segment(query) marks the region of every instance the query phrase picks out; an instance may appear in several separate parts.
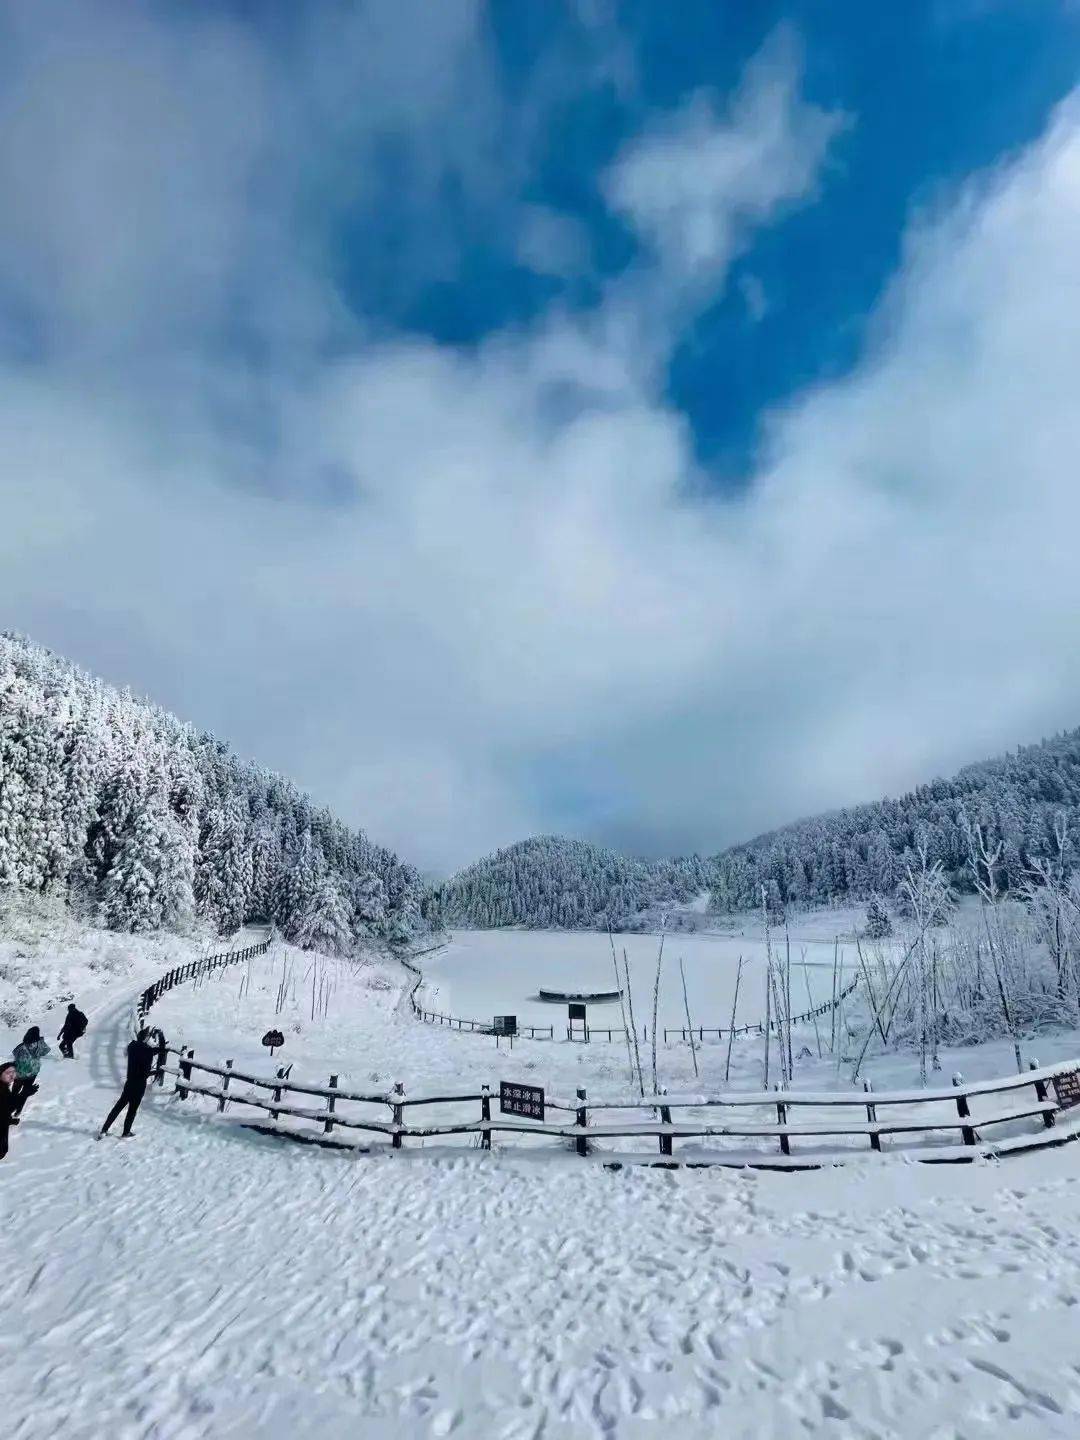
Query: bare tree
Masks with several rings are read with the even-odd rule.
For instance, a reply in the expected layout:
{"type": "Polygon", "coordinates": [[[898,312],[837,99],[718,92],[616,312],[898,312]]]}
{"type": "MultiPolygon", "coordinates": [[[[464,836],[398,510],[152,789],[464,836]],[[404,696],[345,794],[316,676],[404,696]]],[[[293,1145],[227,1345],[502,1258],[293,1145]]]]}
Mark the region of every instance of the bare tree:
{"type": "Polygon", "coordinates": [[[917,848],[918,866],[908,863],[900,889],[913,917],[916,934],[914,953],[916,961],[915,976],[920,1062],[920,1083],[925,1087],[929,1036],[930,970],[927,953],[927,934],[930,928],[944,919],[952,902],[952,894],[939,862],[929,863],[926,842],[920,841],[917,848]]]}
{"type": "Polygon", "coordinates": [[[1023,1070],[1015,1014],[1010,998],[997,923],[996,909],[998,897],[997,872],[1004,844],[999,838],[996,845],[991,847],[981,826],[972,824],[965,815],[964,822],[969,850],[969,865],[976,889],[980,896],[982,913],[989,954],[1006,1028],[1013,1041],[1014,1055],[1018,1073],[1023,1070]]]}
{"type": "Polygon", "coordinates": [[[1074,1003],[1080,1009],[1080,995],[1077,991],[1074,956],[1074,944],[1080,915],[1073,878],[1067,869],[1068,823],[1065,814],[1059,814],[1054,825],[1056,852],[1052,859],[1040,858],[1029,862],[1029,876],[1022,889],[1022,894],[1036,927],[1037,932],[1054,964],[1059,998],[1064,1003],[1071,987],[1074,992],[1074,1003]]]}

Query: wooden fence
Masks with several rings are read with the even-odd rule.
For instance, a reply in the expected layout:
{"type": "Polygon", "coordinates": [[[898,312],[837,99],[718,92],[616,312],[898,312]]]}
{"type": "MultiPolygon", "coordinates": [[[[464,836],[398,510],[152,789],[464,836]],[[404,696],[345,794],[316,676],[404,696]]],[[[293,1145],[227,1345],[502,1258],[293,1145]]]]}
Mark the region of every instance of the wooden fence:
{"type": "MultiPolygon", "coordinates": [[[[544,1097],[544,1120],[492,1113],[494,1096],[488,1083],[456,1093],[409,1095],[400,1082],[389,1092],[342,1089],[335,1074],[324,1087],[238,1070],[230,1059],[220,1066],[196,1062],[194,1050],[170,1051],[178,1063],[166,1067],[181,1101],[195,1094],[216,1101],[219,1113],[236,1104],[264,1112],[273,1128],[282,1116],[326,1136],[336,1129],[370,1133],[399,1150],[406,1140],[472,1135],[481,1149],[490,1149],[493,1133],[527,1141],[554,1140],[586,1156],[604,1141],[656,1142],[662,1163],[673,1163],[675,1141],[705,1141],[720,1148],[684,1150],[687,1163],[794,1168],[833,1163],[864,1150],[903,1152],[930,1161],[970,1158],[995,1143],[985,1132],[1023,1121],[1025,1131],[1049,1129],[1080,1096],[1080,1060],[1006,1077],[966,1084],[956,1075],[951,1088],[874,1092],[866,1082],[863,1091],[782,1091],[704,1095],[655,1095],[589,1101],[583,1087],[571,1098],[544,1097]],[[409,1123],[405,1117],[426,1108],[479,1106],[478,1116],[452,1115],[442,1122],[409,1123]],[[567,1120],[547,1121],[547,1111],[563,1112],[567,1120]],[[820,1149],[821,1140],[839,1142],[830,1150],[820,1149]],[[290,1103],[292,1095],[318,1103],[290,1103]],[[802,1141],[815,1141],[818,1148],[802,1149],[802,1141]]],[[[638,1151],[606,1161],[643,1160],[647,1152],[638,1151]]],[[[289,1130],[296,1138],[314,1138],[308,1129],[289,1130]]]]}
{"type": "Polygon", "coordinates": [[[142,1021],[159,998],[176,986],[189,980],[201,977],[227,964],[240,962],[267,952],[270,945],[269,935],[265,941],[241,950],[224,952],[206,956],[169,971],[141,993],[137,1003],[138,1018],[142,1021]]]}
{"type": "MultiPolygon", "coordinates": [[[[424,978],[420,969],[403,959],[402,963],[418,977],[409,994],[410,1005],[414,1016],[427,1023],[442,1025],[461,1031],[491,1035],[496,1033],[492,1022],[452,1016],[424,1008],[415,996],[424,978]]],[[[663,1043],[669,1043],[669,1037],[676,1037],[685,1042],[692,1036],[702,1044],[706,1036],[721,1038],[727,1036],[764,1035],[764,1021],[733,1027],[663,1027],[663,1043]]],[[[851,996],[860,981],[856,977],[832,999],[803,1013],[791,1017],[790,1024],[803,1023],[829,1014],[851,996]]],[[[587,1041],[603,1038],[611,1044],[616,1036],[621,1040],[628,1034],[624,1027],[604,1027],[588,1023],[585,1028],[572,1031],[570,1025],[565,1026],[567,1038],[587,1041]]],[[[518,1025],[517,1035],[533,1039],[554,1039],[554,1026],[518,1025]]],[[[770,1021],[770,1032],[777,1035],[788,1022],[786,1018],[782,1021],[770,1021]]],[[[640,1028],[640,1039],[648,1041],[647,1025],[640,1028]]]]}

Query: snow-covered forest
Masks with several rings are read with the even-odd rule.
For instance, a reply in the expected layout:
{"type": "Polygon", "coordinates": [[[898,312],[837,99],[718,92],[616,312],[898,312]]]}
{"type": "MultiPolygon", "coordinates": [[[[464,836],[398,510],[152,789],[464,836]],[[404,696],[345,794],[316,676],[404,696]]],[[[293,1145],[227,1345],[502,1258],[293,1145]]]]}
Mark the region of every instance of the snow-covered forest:
{"type": "Polygon", "coordinates": [[[998,758],[970,765],[950,780],[938,779],[900,797],[844,809],[800,821],[717,855],[711,884],[716,908],[730,912],[757,904],[764,884],[773,901],[798,906],[894,894],[923,845],[931,863],[940,863],[948,881],[960,892],[972,891],[967,825],[977,826],[992,846],[1001,846],[998,882],[1003,891],[1016,891],[1027,882],[1034,864],[1057,858],[1055,828],[1063,816],[1068,825],[1067,864],[1080,859],[1080,729],[998,758]]]}
{"type": "Polygon", "coordinates": [[[272,918],[293,942],[341,954],[366,937],[405,939],[419,926],[422,885],[417,871],[313,803],[288,781],[233,754],[226,744],[125,691],[119,691],[20,636],[0,635],[0,886],[65,896],[77,913],[107,928],[132,931],[187,930],[198,917],[227,934],[255,915],[272,918]]]}
{"type": "Polygon", "coordinates": [[[712,911],[734,912],[757,908],[764,886],[773,911],[896,896],[911,866],[919,864],[922,850],[958,894],[973,892],[968,832],[974,826],[992,847],[1001,846],[995,881],[1003,894],[1019,892],[1043,864],[1063,864],[1068,871],[1080,863],[1080,729],[995,759],[968,766],[950,780],[936,780],[900,797],[839,810],[800,821],[713,856],[650,860],[623,856],[603,847],[557,837],[539,837],[504,849],[477,862],[434,890],[425,903],[426,913],[457,925],[579,929],[649,927],[667,910],[669,928],[694,923],[694,916],[679,908],[708,890],[712,911]],[[1065,856],[1059,854],[1057,830],[1065,823],[1065,856]]]}
{"type": "Polygon", "coordinates": [[[638,929],[652,910],[686,903],[705,891],[710,873],[707,864],[698,858],[650,861],[623,856],[612,850],[580,841],[545,835],[524,841],[485,857],[432,891],[425,904],[425,913],[432,921],[481,928],[518,925],[534,928],[585,929],[638,929]]]}

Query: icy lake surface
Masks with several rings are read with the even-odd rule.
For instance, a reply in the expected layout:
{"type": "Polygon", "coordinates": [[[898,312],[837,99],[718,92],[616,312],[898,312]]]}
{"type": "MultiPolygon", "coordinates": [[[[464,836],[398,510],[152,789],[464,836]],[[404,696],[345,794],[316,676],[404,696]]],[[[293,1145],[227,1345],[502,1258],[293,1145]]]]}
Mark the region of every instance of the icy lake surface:
{"type": "MultiPolygon", "coordinates": [[[[455,931],[447,949],[421,960],[427,978],[422,999],[426,1006],[454,1016],[490,1021],[495,1014],[515,1014],[520,1024],[566,1026],[566,1006],[539,1000],[538,988],[578,991],[614,990],[615,972],[607,933],[495,931],[455,931]]],[[[761,936],[670,935],[664,943],[658,1024],[671,1027],[686,1025],[679,960],[684,962],[691,1019],[695,1027],[726,1028],[730,1025],[739,957],[744,961],[736,1014],[738,1024],[757,1023],[764,1013],[765,944],[761,936]]],[[[791,939],[793,1013],[809,1010],[807,983],[814,1005],[830,1000],[834,949],[832,941],[791,939]]],[[[614,938],[620,964],[624,948],[629,957],[637,1026],[650,1022],[659,939],[657,935],[621,934],[614,938]]],[[[593,1026],[620,1026],[620,1008],[618,1002],[590,1004],[589,1017],[593,1026]]],[[[840,945],[846,974],[857,961],[852,945],[840,945]]],[[[783,958],[783,940],[773,953],[783,958]]]]}

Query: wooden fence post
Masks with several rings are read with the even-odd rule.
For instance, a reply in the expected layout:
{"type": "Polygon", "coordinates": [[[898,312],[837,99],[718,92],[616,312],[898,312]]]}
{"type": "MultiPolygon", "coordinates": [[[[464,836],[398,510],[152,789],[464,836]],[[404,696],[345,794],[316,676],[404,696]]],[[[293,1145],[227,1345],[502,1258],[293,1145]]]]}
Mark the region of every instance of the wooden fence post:
{"type": "MultiPolygon", "coordinates": [[[[577,1094],[578,1106],[576,1112],[576,1125],[584,1130],[587,1126],[586,1091],[583,1087],[577,1087],[577,1094]]],[[[576,1151],[579,1156],[587,1156],[587,1141],[585,1135],[578,1135],[576,1139],[576,1151]]]]}
{"type": "MultiPolygon", "coordinates": [[[[182,1049],[179,1067],[183,1081],[190,1082],[191,1078],[191,1061],[195,1053],[193,1049],[182,1049]]],[[[182,1100],[189,1098],[189,1091],[178,1080],[177,1087],[178,1098],[182,1100]]]]}
{"type": "MultiPolygon", "coordinates": [[[[1048,1098],[1047,1084],[1044,1079],[1037,1079],[1034,1083],[1037,1096],[1040,1102],[1046,1102],[1048,1098]]],[[[1045,1112],[1042,1117],[1045,1128],[1050,1128],[1054,1126],[1056,1117],[1053,1112],[1045,1112]]],[[[1039,1069],[1038,1060],[1034,1058],[1029,1061],[1029,1070],[1033,1071],[1039,1069]]]]}
{"type": "MultiPolygon", "coordinates": [[[[788,1115],[788,1106],[783,1101],[777,1100],[776,1104],[778,1121],[781,1126],[786,1126],[788,1115]]],[[[781,1152],[785,1156],[790,1154],[790,1143],[789,1138],[785,1133],[779,1136],[781,1152]]],[[[773,1089],[779,1091],[778,1083],[773,1089]]]]}
{"type": "Polygon", "coordinates": [[[392,1138],[392,1147],[397,1149],[402,1147],[402,1139],[400,1128],[403,1123],[403,1107],[401,1102],[404,1098],[404,1088],[401,1082],[395,1082],[394,1091],[394,1101],[392,1110],[394,1130],[392,1138]]]}
{"type": "MultiPolygon", "coordinates": [[[[673,1152],[672,1139],[670,1135],[660,1134],[659,1141],[661,1154],[670,1156],[673,1152]]],[[[661,1105],[660,1109],[661,1123],[668,1125],[672,1124],[670,1107],[661,1105]]],[[[662,1092],[667,1093],[666,1086],[662,1092]]]]}
{"type": "MultiPolygon", "coordinates": [[[[336,1098],[333,1094],[327,1097],[327,1110],[328,1114],[323,1127],[325,1135],[331,1133],[333,1126],[333,1121],[331,1117],[335,1111],[336,1098]]],[[[339,1078],[337,1074],[331,1074],[329,1078],[329,1087],[332,1091],[337,1088],[339,1078]]]]}
{"type": "MultiPolygon", "coordinates": [[[[867,1121],[873,1123],[877,1122],[876,1106],[868,1101],[866,1107],[867,1121]]],[[[870,1136],[870,1141],[872,1149],[880,1151],[881,1147],[880,1135],[874,1131],[870,1136]]],[[[870,1080],[866,1079],[863,1083],[864,1092],[868,1093],[872,1092],[872,1085],[870,1080]]]]}
{"type": "Polygon", "coordinates": [[[227,1102],[227,1092],[231,1076],[231,1071],[234,1063],[232,1059],[228,1059],[225,1063],[227,1073],[222,1077],[221,1086],[221,1093],[218,1104],[219,1113],[225,1110],[227,1102]]]}
{"type": "MultiPolygon", "coordinates": [[[[482,1112],[482,1121],[490,1123],[491,1117],[490,1099],[490,1086],[485,1082],[482,1086],[481,1102],[482,1112]]],[[[489,1128],[485,1128],[482,1133],[480,1148],[490,1150],[491,1146],[491,1133],[489,1128]]]]}
{"type": "MultiPolygon", "coordinates": [[[[275,1104],[280,1104],[282,1099],[283,1087],[280,1085],[276,1085],[273,1091],[273,1100],[275,1104]]],[[[279,1066],[276,1075],[277,1080],[282,1080],[284,1075],[284,1067],[279,1066]]],[[[271,1118],[276,1122],[279,1118],[279,1112],[275,1109],[271,1109],[271,1118]]]]}
{"type": "MultiPolygon", "coordinates": [[[[961,1119],[970,1119],[970,1112],[967,1097],[961,1094],[956,1096],[956,1101],[958,1114],[961,1119]]],[[[962,1127],[963,1142],[968,1145],[975,1145],[975,1134],[974,1127],[966,1125],[962,1127]]],[[[952,1078],[952,1083],[955,1088],[963,1084],[963,1075],[957,1071],[952,1078]]]]}

